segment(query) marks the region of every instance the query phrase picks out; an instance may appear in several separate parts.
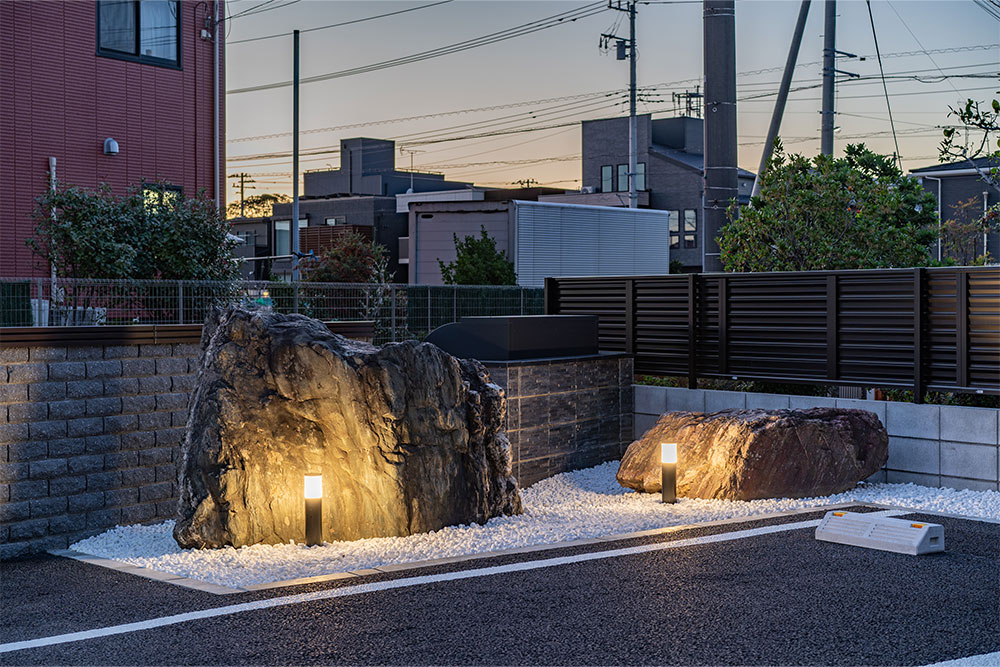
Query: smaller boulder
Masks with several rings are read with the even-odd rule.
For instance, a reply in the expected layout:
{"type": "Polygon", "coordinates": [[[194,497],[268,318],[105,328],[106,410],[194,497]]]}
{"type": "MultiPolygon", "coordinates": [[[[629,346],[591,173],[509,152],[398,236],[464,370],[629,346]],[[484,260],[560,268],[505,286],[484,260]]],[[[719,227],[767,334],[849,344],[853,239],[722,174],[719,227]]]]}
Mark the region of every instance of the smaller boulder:
{"type": "Polygon", "coordinates": [[[888,435],[875,413],[850,409],[815,408],[804,410],[729,410],[715,413],[675,412],[664,414],[644,436],[630,445],[622,459],[617,478],[622,486],[649,493],[661,492],[660,443],[676,442],[678,446],[677,496],[692,498],[742,500],[820,496],[847,491],[883,467],[888,457],[888,435]]]}

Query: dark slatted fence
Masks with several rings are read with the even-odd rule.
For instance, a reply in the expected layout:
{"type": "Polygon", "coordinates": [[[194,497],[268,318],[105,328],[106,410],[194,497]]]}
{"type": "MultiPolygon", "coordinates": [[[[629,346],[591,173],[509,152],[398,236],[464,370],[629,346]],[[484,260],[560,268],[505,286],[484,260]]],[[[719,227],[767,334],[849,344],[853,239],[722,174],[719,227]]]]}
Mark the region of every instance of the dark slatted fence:
{"type": "Polygon", "coordinates": [[[601,350],[634,353],[636,373],[663,376],[686,376],[692,385],[698,377],[909,388],[921,397],[926,390],[1000,394],[1000,270],[996,267],[945,268],[738,274],[702,274],[659,276],[552,278],[546,280],[546,312],[552,314],[598,314],[601,350]]]}

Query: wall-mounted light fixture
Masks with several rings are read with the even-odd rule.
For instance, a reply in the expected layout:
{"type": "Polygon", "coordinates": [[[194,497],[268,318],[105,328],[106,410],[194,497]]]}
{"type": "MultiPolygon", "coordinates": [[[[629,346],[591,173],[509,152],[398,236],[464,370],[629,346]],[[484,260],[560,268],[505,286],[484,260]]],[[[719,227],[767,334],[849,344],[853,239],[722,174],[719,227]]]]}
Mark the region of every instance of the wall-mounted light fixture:
{"type": "Polygon", "coordinates": [[[305,523],[306,543],[310,546],[322,543],[322,491],[322,475],[304,475],[305,523]]]}
{"type": "Polygon", "coordinates": [[[676,479],[677,447],[677,443],[661,443],[661,463],[662,503],[676,503],[676,479]]]}
{"type": "Polygon", "coordinates": [[[109,137],[104,140],[103,149],[104,154],[109,155],[117,155],[119,152],[119,143],[114,139],[109,137]]]}

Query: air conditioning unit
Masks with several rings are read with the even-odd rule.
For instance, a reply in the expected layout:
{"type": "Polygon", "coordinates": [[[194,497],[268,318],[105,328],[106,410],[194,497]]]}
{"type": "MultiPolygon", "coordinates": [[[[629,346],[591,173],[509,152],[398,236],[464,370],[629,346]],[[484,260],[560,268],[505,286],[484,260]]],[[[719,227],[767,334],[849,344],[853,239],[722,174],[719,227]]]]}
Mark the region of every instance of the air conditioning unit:
{"type": "Polygon", "coordinates": [[[580,189],[580,193],[587,194],[593,194],[595,190],[593,186],[585,186],[580,189]]]}

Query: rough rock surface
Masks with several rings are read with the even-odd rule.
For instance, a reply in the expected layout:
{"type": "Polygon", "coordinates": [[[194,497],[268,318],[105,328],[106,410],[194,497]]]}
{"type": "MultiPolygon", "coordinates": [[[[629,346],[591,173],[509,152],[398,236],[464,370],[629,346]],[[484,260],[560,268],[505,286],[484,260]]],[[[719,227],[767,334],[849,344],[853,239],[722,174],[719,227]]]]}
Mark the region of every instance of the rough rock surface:
{"type": "Polygon", "coordinates": [[[644,436],[630,445],[622,459],[617,478],[622,486],[645,492],[661,492],[660,443],[674,442],[678,443],[677,495],[681,497],[744,500],[768,498],[799,498],[843,492],[875,473],[886,463],[888,452],[887,431],[873,412],[849,409],[815,408],[804,410],[729,410],[715,413],[675,412],[664,414],[644,436]]]}
{"type": "Polygon", "coordinates": [[[304,474],[323,475],[323,539],[329,541],[419,533],[521,512],[520,496],[511,473],[511,449],[503,429],[506,399],[478,361],[456,359],[432,345],[407,342],[376,347],[334,335],[320,322],[301,316],[238,307],[217,312],[203,334],[200,365],[187,426],[175,538],[182,547],[219,547],[304,540],[304,474]]]}

